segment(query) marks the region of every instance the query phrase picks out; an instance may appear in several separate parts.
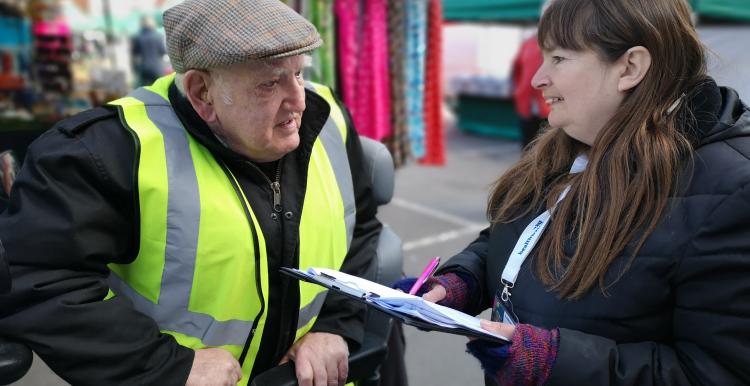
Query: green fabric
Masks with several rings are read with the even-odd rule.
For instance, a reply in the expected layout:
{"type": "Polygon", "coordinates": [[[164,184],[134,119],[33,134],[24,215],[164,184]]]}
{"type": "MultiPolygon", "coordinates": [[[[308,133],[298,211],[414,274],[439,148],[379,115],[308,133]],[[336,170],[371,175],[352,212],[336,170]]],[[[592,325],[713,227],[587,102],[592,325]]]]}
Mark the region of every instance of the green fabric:
{"type": "Polygon", "coordinates": [[[333,9],[333,0],[319,0],[306,5],[303,11],[304,15],[311,23],[315,25],[323,41],[323,46],[311,53],[312,59],[312,66],[306,76],[310,80],[318,83],[325,84],[334,89],[336,88],[335,59],[336,42],[333,9]]]}
{"type": "MultiPolygon", "coordinates": [[[[444,19],[450,21],[533,21],[538,19],[542,0],[443,0],[443,10],[444,19]]],[[[699,15],[713,18],[750,21],[750,7],[747,0],[690,0],[691,4],[699,15]]]]}

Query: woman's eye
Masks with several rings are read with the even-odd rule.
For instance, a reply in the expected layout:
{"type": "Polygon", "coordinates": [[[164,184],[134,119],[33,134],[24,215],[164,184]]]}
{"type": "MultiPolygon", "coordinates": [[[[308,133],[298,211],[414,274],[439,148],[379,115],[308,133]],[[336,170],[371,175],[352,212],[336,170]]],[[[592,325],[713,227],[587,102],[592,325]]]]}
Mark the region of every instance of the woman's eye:
{"type": "Polygon", "coordinates": [[[295,73],[295,77],[298,79],[302,79],[303,78],[303,74],[302,71],[299,71],[295,73]]]}
{"type": "Polygon", "coordinates": [[[558,56],[554,56],[552,57],[552,61],[554,64],[558,64],[564,60],[565,58],[558,56]]]}

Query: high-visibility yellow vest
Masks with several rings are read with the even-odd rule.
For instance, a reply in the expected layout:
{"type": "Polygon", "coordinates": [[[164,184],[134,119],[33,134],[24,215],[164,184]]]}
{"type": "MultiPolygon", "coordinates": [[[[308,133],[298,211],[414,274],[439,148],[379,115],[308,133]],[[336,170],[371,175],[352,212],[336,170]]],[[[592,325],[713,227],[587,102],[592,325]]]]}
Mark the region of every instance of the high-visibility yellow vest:
{"type": "MultiPolygon", "coordinates": [[[[265,241],[252,207],[229,168],[216,158],[185,129],[169,103],[168,89],[175,75],[170,75],[109,104],[118,106],[122,124],[134,134],[137,146],[137,178],[140,230],[140,249],[133,263],[123,265],[111,264],[109,296],[126,296],[132,300],[135,308],[153,318],[163,332],[172,335],[180,344],[191,348],[220,347],[229,351],[241,362],[244,382],[248,379],[261,343],[267,315],[268,293],[268,269],[265,241]]],[[[327,87],[309,83],[305,86],[321,95],[331,106],[330,115],[313,147],[307,171],[307,182],[300,222],[299,267],[305,268],[313,266],[340,269],[351,242],[356,215],[352,179],[345,146],[347,131],[343,113],[327,87]]],[[[301,282],[298,320],[295,340],[307,333],[315,321],[325,299],[326,292],[323,287],[301,282]]]]}

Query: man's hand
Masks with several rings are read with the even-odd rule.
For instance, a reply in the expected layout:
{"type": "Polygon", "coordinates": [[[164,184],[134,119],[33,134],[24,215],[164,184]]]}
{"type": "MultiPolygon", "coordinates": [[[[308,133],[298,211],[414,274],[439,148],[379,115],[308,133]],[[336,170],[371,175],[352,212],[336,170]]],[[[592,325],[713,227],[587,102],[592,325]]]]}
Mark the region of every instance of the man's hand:
{"type": "Polygon", "coordinates": [[[242,376],[241,367],[239,363],[228,351],[218,348],[209,348],[205,349],[195,350],[195,355],[190,373],[185,386],[235,386],[240,380],[242,376]]]}
{"type": "Polygon", "coordinates": [[[296,374],[300,386],[344,386],[348,373],[348,359],[349,353],[347,344],[341,336],[328,333],[317,333],[311,332],[306,334],[293,345],[281,360],[280,365],[291,360],[295,362],[296,374]]]}

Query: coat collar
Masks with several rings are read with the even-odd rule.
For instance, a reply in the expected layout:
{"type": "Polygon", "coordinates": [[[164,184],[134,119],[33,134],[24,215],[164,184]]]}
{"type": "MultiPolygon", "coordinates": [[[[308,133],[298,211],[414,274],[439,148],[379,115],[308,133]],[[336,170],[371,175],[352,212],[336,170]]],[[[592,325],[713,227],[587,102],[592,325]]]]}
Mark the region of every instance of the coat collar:
{"type": "Polygon", "coordinates": [[[686,135],[696,147],[734,137],[750,135],[750,110],[740,99],[736,91],[728,87],[719,87],[713,79],[709,78],[695,89],[688,98],[688,109],[683,109],[683,125],[686,135]]]}

